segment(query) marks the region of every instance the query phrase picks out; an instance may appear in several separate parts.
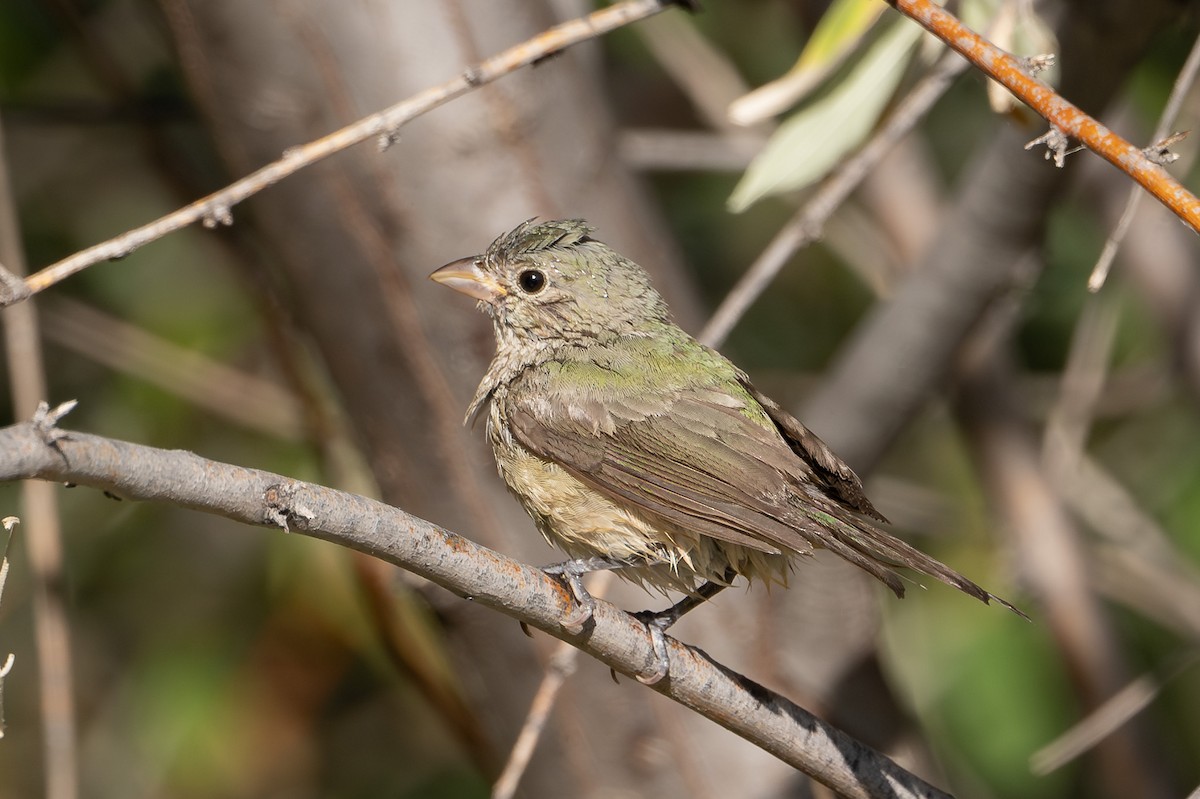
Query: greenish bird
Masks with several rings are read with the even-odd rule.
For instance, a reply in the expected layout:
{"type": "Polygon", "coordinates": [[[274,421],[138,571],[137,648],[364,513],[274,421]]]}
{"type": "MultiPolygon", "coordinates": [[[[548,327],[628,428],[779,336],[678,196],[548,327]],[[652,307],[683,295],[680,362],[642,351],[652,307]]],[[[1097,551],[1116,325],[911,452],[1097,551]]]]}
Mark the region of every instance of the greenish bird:
{"type": "Polygon", "coordinates": [[[572,559],[546,570],[564,578],[581,606],[563,625],[578,632],[595,607],[579,576],[606,568],[652,589],[682,591],[686,598],[665,612],[637,614],[648,624],[660,664],[645,681],[660,679],[668,669],[663,631],[686,612],[740,575],[751,581],[784,583],[797,557],[825,548],[874,576],[902,598],[905,589],[896,566],[920,571],[983,601],[993,600],[1021,612],[960,574],[879,528],[885,520],[865,495],[859,477],[812,432],[753,386],[744,372],[677,326],[644,269],[590,236],[594,229],[582,220],[528,221],[495,240],[483,255],[460,259],[434,272],[430,278],[474,298],[494,323],[497,351],[468,409],[468,423],[482,411],[500,475],[544,536],[572,559]]]}

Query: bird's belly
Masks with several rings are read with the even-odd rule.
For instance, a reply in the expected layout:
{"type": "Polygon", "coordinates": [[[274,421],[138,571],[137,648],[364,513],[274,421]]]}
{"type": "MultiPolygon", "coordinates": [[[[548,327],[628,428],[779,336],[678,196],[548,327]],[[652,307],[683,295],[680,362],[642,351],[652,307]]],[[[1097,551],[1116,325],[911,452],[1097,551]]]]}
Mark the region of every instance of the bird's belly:
{"type": "Polygon", "coordinates": [[[504,481],[533,518],[539,529],[551,544],[558,546],[573,557],[605,556],[620,559],[640,558],[652,561],[661,559],[665,550],[690,541],[677,542],[674,537],[635,514],[619,506],[603,494],[587,486],[557,465],[526,452],[519,452],[499,461],[504,481]]]}
{"type": "Polygon", "coordinates": [[[706,580],[720,581],[729,567],[751,579],[782,581],[787,571],[787,559],[781,555],[772,555],[708,537],[656,520],[617,502],[571,475],[562,467],[528,452],[504,433],[495,434],[498,426],[488,425],[500,475],[531,517],[546,540],[573,558],[602,557],[646,563],[644,567],[619,570],[623,577],[656,589],[689,592],[706,580]]]}

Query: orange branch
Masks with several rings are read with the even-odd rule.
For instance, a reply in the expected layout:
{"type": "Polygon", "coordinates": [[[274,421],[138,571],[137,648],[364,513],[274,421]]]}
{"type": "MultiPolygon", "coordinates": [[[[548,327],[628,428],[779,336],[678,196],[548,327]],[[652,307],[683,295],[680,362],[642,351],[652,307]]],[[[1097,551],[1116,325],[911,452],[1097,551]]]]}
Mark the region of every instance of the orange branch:
{"type": "Polygon", "coordinates": [[[890,5],[925,28],[987,75],[1009,89],[1013,94],[1046,119],[1058,130],[1078,140],[1132,178],[1196,231],[1200,233],[1200,200],[1181,185],[1161,167],[1148,159],[1142,151],[1105,127],[1043,83],[1030,76],[1023,60],[997,47],[968,28],[952,15],[929,0],[884,0],[890,5]]]}

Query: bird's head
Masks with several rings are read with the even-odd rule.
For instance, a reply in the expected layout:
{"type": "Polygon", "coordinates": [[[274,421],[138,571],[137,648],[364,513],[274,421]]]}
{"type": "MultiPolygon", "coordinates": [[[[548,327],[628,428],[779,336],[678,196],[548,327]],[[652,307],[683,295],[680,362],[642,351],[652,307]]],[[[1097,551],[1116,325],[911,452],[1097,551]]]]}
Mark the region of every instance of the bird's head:
{"type": "Polygon", "coordinates": [[[499,344],[536,342],[548,343],[648,333],[668,318],[667,307],[642,268],[589,236],[594,229],[581,220],[535,222],[531,219],[495,240],[483,255],[460,259],[435,271],[430,278],[479,300],[479,307],[494,319],[499,344]]]}

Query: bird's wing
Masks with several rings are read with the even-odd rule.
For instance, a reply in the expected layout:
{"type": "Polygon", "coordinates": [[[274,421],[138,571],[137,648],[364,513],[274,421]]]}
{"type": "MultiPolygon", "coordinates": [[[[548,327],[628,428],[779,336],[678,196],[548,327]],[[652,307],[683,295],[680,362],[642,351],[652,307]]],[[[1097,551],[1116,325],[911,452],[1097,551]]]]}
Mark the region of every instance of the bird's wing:
{"type": "Polygon", "coordinates": [[[811,466],[821,483],[844,504],[858,512],[883,522],[888,521],[873,505],[865,494],[861,480],[853,470],[846,464],[816,435],[774,401],[757,390],[743,373],[739,375],[742,385],[763,408],[793,451],[811,466]]]}
{"type": "Polygon", "coordinates": [[[805,466],[795,458],[775,429],[751,419],[742,410],[752,402],[713,388],[697,387],[651,395],[639,394],[592,403],[573,393],[513,392],[507,399],[505,413],[516,441],[533,453],[562,466],[579,479],[619,501],[685,529],[766,552],[810,552],[823,541],[824,525],[800,512],[787,498],[793,490],[788,481],[806,481],[805,466]]]}
{"type": "Polygon", "coordinates": [[[687,530],[761,551],[809,553],[818,547],[826,548],[876,577],[901,597],[905,587],[893,567],[902,566],[918,570],[985,602],[993,599],[1020,614],[1014,607],[943,564],[861,518],[864,513],[883,519],[863,495],[861,482],[815,435],[756,391],[742,399],[719,388],[690,387],[667,392],[591,400],[576,392],[512,391],[505,400],[505,415],[515,440],[535,455],[557,463],[578,479],[614,499],[687,530]],[[777,428],[755,420],[755,412],[765,411],[777,428]]]}

